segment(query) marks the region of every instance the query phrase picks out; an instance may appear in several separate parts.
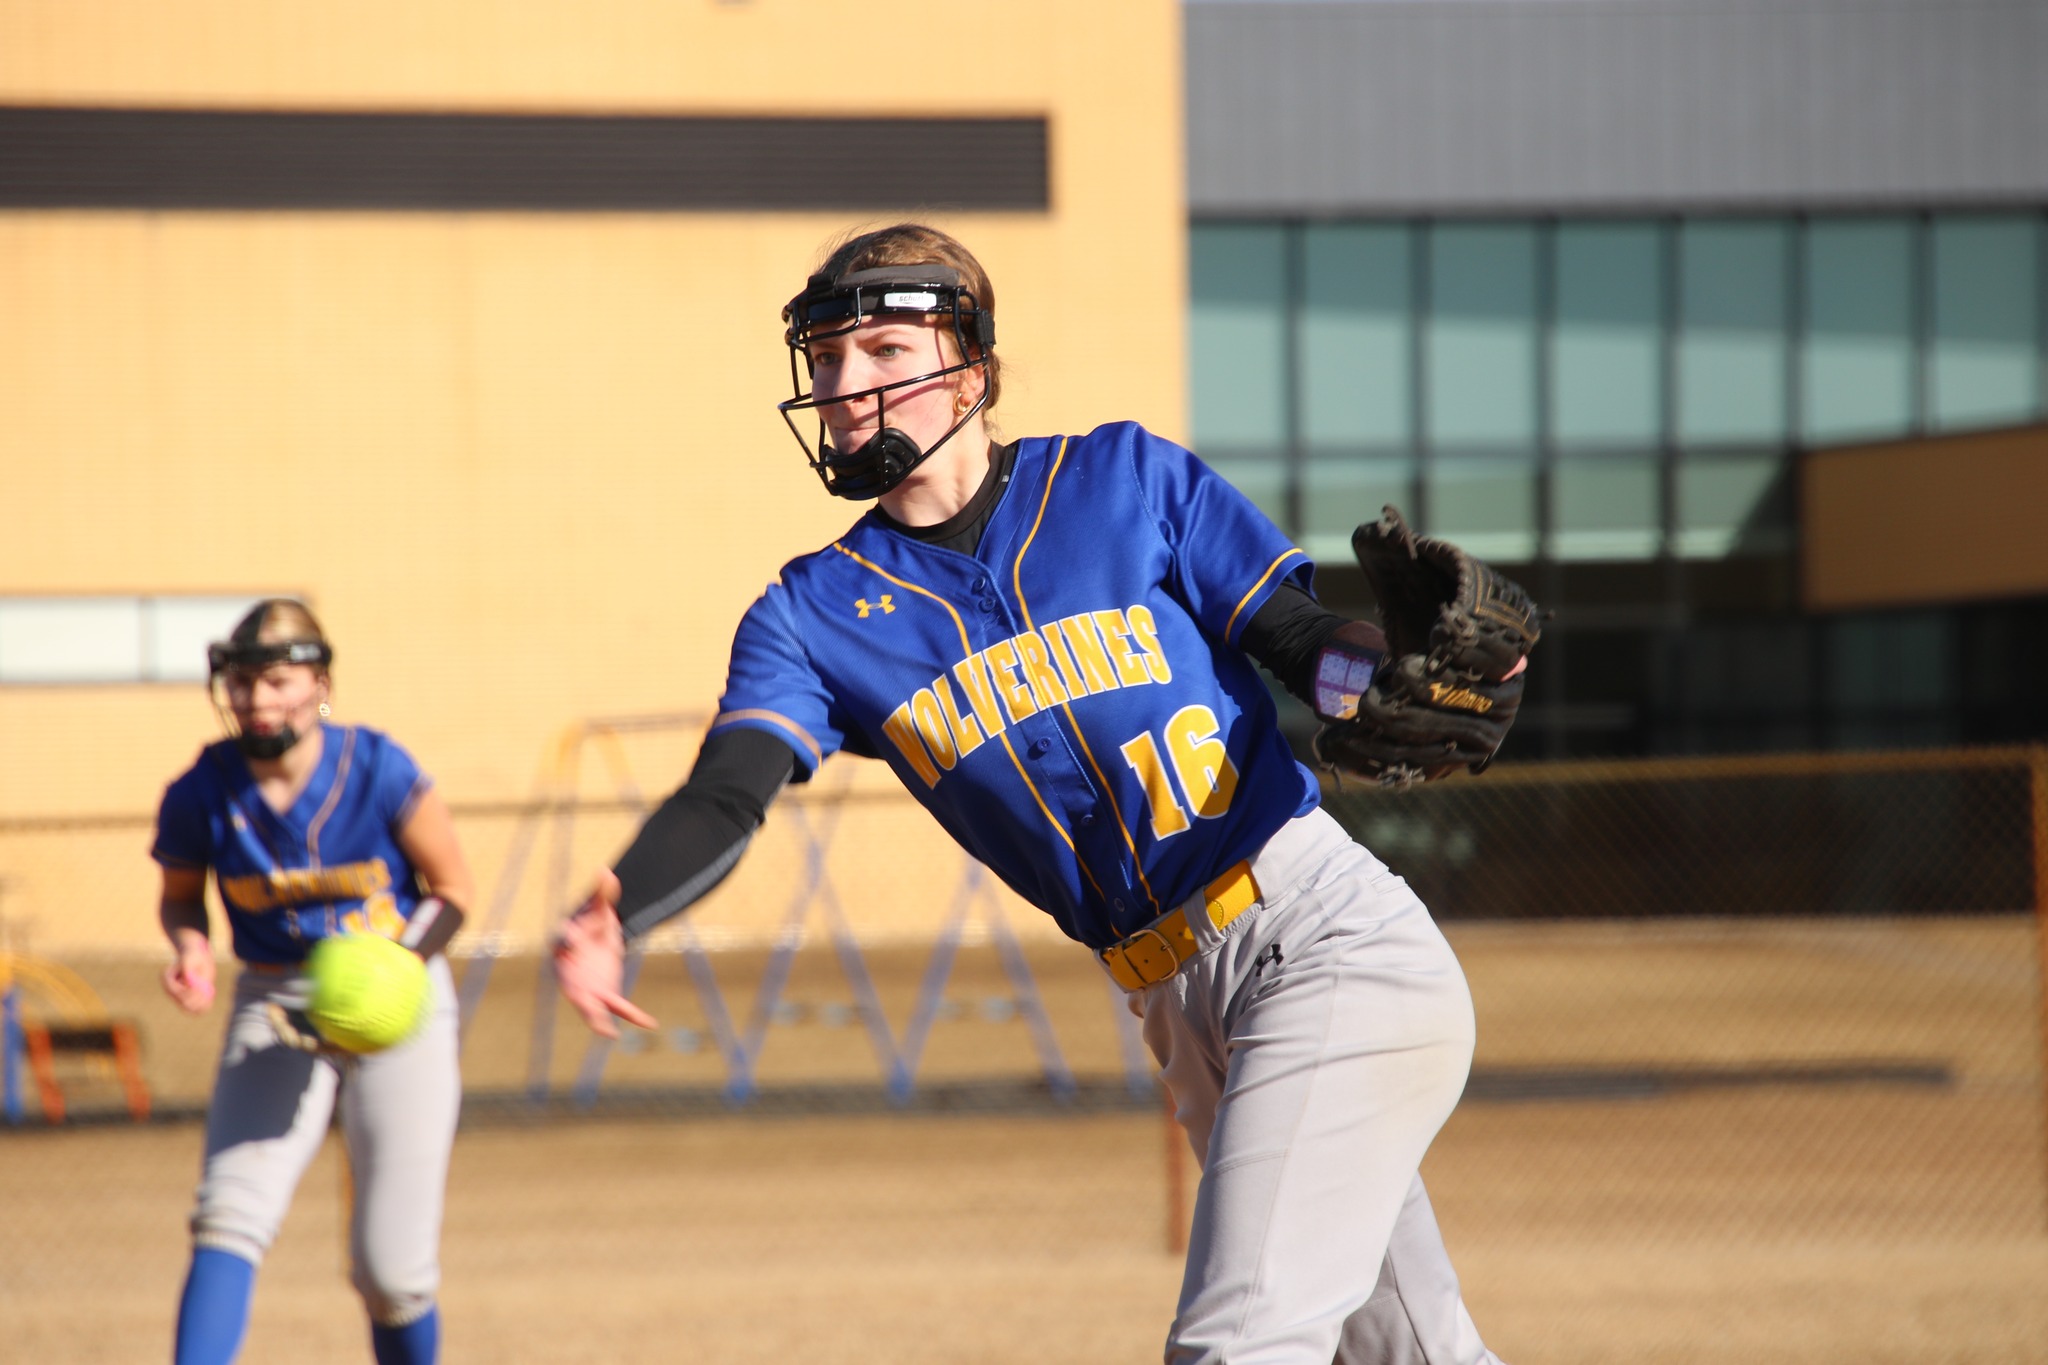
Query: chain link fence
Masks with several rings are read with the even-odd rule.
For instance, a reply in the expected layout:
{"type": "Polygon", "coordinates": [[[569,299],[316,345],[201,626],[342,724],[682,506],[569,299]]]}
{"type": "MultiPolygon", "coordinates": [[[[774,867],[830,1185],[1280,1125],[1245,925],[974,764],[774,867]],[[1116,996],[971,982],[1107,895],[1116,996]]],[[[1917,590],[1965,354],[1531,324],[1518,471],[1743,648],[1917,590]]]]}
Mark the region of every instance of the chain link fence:
{"type": "MultiPolygon", "coordinates": [[[[2048,1246],[2048,1146],[2044,1141],[2041,891],[2048,882],[2048,751],[2039,748],[1526,766],[1407,791],[1332,791],[1330,809],[1418,890],[1445,926],[1474,984],[1480,1043],[1466,1098],[1424,1165],[1451,1246],[1539,1258],[1571,1246],[1625,1256],[1686,1247],[2048,1246]]],[[[534,800],[456,810],[481,893],[456,966],[465,1022],[465,1149],[515,1129],[537,1143],[571,1142],[595,1120],[668,1121],[746,1150],[815,1134],[819,1152],[845,1150],[849,1133],[900,1132],[903,1152],[973,1143],[978,1159],[956,1170],[934,1154],[897,1195],[892,1218],[946,1222],[955,1250],[1031,1251],[1061,1264],[1105,1246],[1149,1261],[1170,1315],[1171,1247],[1183,1227],[1195,1172],[1169,1134],[1127,1014],[1090,959],[957,851],[875,765],[836,764],[779,803],[735,875],[694,913],[660,931],[633,962],[636,994],[662,1024],[607,1048],[558,1008],[540,943],[594,868],[617,853],[662,784],[637,785],[632,771],[680,772],[695,735],[678,719],[587,726],[565,743],[534,800]]],[[[175,1210],[190,1178],[220,1023],[179,1017],[157,992],[148,817],[0,825],[0,889],[16,1027],[109,1017],[134,1024],[153,1122],[136,1126],[116,1058],[105,1050],[12,1059],[0,1168],[42,1183],[15,1203],[28,1242],[83,1269],[99,1254],[50,1191],[103,1178],[126,1133],[180,1136],[165,1198],[175,1210]],[[38,1064],[69,1102],[62,1128],[45,1125],[38,1064]]]]}

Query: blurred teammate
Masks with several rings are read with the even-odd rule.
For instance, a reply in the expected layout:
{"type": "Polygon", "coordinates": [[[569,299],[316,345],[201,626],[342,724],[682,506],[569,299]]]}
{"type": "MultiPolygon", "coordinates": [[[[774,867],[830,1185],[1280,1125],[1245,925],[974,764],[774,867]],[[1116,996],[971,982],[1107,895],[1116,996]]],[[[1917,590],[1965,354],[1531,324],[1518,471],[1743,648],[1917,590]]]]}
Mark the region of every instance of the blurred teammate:
{"type": "MultiPolygon", "coordinates": [[[[1091,951],[1130,996],[1203,1172],[1169,1362],[1470,1364],[1491,1359],[1465,1311],[1416,1168],[1462,1091],[1474,1042],[1472,1005],[1457,961],[1416,896],[1319,808],[1319,783],[1293,759],[1254,661],[1306,698],[1320,673],[1364,684],[1385,645],[1376,628],[1331,616],[1309,594],[1312,565],[1250,502],[1183,449],[1127,422],[1078,436],[991,440],[988,419],[1000,392],[992,287],[978,261],[952,237],[915,224],[855,236],[836,250],[784,311],[796,396],[781,407],[828,492],[874,506],[832,545],[788,564],[738,626],[724,698],[688,782],[659,809],[561,932],[556,952],[562,993],[599,1034],[615,1034],[611,1016],[653,1022],[619,993],[622,944],[680,911],[725,876],[785,781],[805,781],[837,750],[882,759],[959,843],[1091,951]],[[817,415],[815,452],[796,423],[817,415]]],[[[1055,305],[1071,327],[1130,327],[1143,301],[1113,294],[1115,281],[1084,277],[1055,305]]]]}
{"type": "Polygon", "coordinates": [[[210,690],[231,737],[209,745],[165,793],[152,853],[162,868],[161,921],[176,955],[161,979],[178,1006],[196,1015],[211,1005],[216,981],[203,888],[210,868],[226,910],[240,971],[208,1118],[203,1173],[191,1222],[194,1251],[180,1306],[175,1351],[177,1365],[216,1365],[235,1359],[247,1327],[255,1275],[304,1171],[320,1148],[338,1096],[354,1186],[350,1238],[352,1279],[369,1315],[377,1365],[425,1365],[438,1359],[438,1246],[445,1182],[460,1097],[453,985],[442,950],[459,925],[472,882],[446,807],[406,750],[375,729],[327,724],[332,650],[313,616],[298,602],[276,599],[258,604],[210,654],[210,690]],[[309,992],[301,966],[313,942],[348,930],[396,937],[426,958],[436,994],[430,1018],[413,1038],[385,1052],[356,1058],[322,1047],[301,1014],[309,992]]]}

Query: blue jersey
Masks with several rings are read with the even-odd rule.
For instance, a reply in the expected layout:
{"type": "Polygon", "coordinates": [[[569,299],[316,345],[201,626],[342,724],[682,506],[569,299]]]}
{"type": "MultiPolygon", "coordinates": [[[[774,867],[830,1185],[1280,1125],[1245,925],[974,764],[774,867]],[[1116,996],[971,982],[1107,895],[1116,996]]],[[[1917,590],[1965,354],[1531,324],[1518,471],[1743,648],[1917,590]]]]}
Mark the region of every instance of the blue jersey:
{"type": "Polygon", "coordinates": [[[151,855],[163,866],[213,870],[239,958],[251,963],[292,964],[301,961],[315,940],[344,931],[372,932],[396,938],[420,900],[414,869],[395,839],[431,782],[407,752],[387,736],[371,728],[323,725],[323,750],[316,772],[288,812],[276,813],[264,801],[246,761],[233,740],[214,743],[166,790],[151,855]]]}
{"type": "Polygon", "coordinates": [[[905,537],[870,513],[827,549],[791,562],[741,622],[714,732],[735,726],[767,730],[792,745],[806,774],[839,748],[880,757],[968,852],[1078,940],[1098,949],[1126,936],[1198,891],[1319,799],[1319,786],[1282,739],[1268,688],[1236,643],[1248,619],[1284,579],[1308,586],[1312,563],[1240,493],[1182,448],[1126,422],[1076,437],[1028,438],[1018,444],[1012,476],[972,556],[905,537]]]}

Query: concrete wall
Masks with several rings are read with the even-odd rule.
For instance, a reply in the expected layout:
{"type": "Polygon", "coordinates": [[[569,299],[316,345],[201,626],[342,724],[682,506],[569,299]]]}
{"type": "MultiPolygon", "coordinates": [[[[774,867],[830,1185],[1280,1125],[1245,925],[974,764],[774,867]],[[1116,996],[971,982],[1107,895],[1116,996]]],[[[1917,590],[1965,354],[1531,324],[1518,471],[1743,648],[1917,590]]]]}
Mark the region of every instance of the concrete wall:
{"type": "MultiPolygon", "coordinates": [[[[388,727],[416,748],[456,800],[523,795],[553,734],[579,716],[711,707],[736,617],[785,559],[823,544],[859,511],[825,496],[772,408],[790,385],[777,312],[848,217],[834,213],[606,214],[35,211],[0,215],[0,595],[303,591],[336,638],[339,714],[388,727]]],[[[1052,137],[1050,210],[938,216],[983,256],[998,285],[1009,433],[1073,430],[1124,417],[1185,435],[1179,7],[1175,0],[982,6],[903,0],[878,40],[868,6],[835,0],[370,3],[343,7],[293,0],[49,3],[0,0],[0,103],[383,110],[1047,116],[1052,137]],[[1146,302],[1141,337],[1122,313],[1107,325],[1066,293],[1082,280],[1146,302]],[[833,52],[857,58],[854,76],[834,77],[833,52]]],[[[216,728],[197,687],[0,688],[0,816],[151,808],[163,783],[216,728]]]]}
{"type": "MultiPolygon", "coordinates": [[[[0,596],[305,593],[335,638],[337,717],[386,727],[415,751],[457,806],[526,797],[564,729],[585,716],[711,711],[738,616],[785,560],[823,545],[863,510],[825,495],[773,408],[790,390],[778,310],[846,228],[924,216],[962,235],[996,279],[1006,380],[1000,423],[1009,434],[1073,431],[1128,417],[1185,438],[1185,233],[1178,0],[986,6],[899,0],[879,27],[872,7],[849,0],[433,0],[200,0],[172,7],[138,0],[0,0],[0,105],[407,112],[1045,118],[1051,139],[1046,209],[933,215],[911,202],[851,219],[844,212],[598,212],[0,211],[0,596]],[[1143,310],[1099,308],[1108,293],[1143,310]]],[[[146,830],[121,823],[76,837],[73,817],[153,811],[163,786],[219,728],[197,685],[0,686],[0,934],[33,949],[159,949],[146,830]]],[[[491,889],[514,841],[504,818],[465,828],[482,886],[491,889]]],[[[636,781],[655,795],[682,778],[694,746],[674,743],[636,781]]],[[[558,912],[566,881],[544,905],[536,884],[519,925],[535,932],[558,912]]],[[[577,885],[625,832],[578,850],[577,885]]]]}

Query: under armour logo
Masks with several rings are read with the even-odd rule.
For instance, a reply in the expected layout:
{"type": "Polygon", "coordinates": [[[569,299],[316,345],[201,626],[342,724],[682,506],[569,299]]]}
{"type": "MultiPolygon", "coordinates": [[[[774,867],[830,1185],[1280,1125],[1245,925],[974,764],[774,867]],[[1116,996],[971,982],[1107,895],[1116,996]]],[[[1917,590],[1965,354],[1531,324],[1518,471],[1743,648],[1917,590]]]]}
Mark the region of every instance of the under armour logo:
{"type": "Polygon", "coordinates": [[[1278,969],[1283,965],[1281,945],[1276,941],[1263,950],[1253,960],[1254,975],[1261,975],[1265,966],[1269,964],[1278,969]]]}
{"type": "Polygon", "coordinates": [[[866,619],[872,612],[879,611],[886,615],[895,611],[892,600],[893,594],[882,594],[877,602],[871,603],[864,597],[856,600],[859,618],[866,619]]]}

